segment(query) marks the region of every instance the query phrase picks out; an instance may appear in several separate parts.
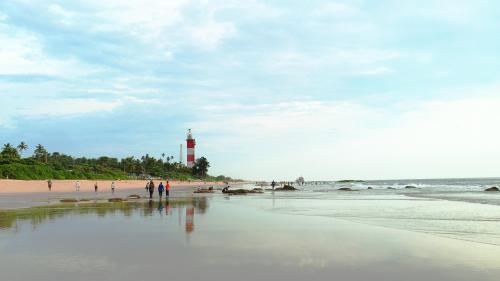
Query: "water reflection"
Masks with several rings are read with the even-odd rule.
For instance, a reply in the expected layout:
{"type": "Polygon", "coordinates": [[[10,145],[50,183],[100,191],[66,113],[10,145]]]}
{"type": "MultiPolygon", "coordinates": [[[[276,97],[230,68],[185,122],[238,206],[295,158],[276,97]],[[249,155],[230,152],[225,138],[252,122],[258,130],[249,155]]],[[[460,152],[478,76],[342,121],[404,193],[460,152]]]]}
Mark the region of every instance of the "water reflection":
{"type": "Polygon", "coordinates": [[[146,201],[118,202],[114,203],[100,202],[50,205],[46,206],[40,206],[28,208],[11,210],[0,210],[0,231],[8,229],[13,229],[17,231],[20,223],[28,221],[34,229],[42,223],[49,221],[53,221],[66,216],[75,215],[96,215],[99,217],[104,217],[118,214],[129,217],[135,214],[145,217],[154,216],[156,213],[161,216],[173,216],[173,210],[178,208],[179,220],[181,226],[183,219],[181,215],[185,210],[185,229],[186,233],[190,233],[194,231],[194,219],[195,213],[205,214],[208,208],[207,197],[189,197],[187,198],[170,198],[163,201],[156,201],[150,200],[146,201]]]}

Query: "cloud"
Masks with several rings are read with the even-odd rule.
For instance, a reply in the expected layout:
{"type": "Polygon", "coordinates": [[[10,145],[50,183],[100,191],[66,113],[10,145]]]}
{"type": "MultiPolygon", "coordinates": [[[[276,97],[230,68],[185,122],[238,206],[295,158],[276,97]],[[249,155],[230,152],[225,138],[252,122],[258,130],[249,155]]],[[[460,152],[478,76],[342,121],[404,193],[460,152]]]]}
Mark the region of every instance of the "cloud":
{"type": "Polygon", "coordinates": [[[35,35],[25,32],[18,32],[11,30],[10,34],[2,33],[0,35],[0,66],[0,75],[32,75],[53,76],[68,77],[78,75],[88,75],[97,69],[81,63],[73,59],[61,59],[48,56],[43,50],[44,46],[35,35]]]}
{"type": "Polygon", "coordinates": [[[27,117],[51,117],[73,115],[85,114],[97,112],[110,112],[123,104],[123,101],[114,101],[106,102],[93,99],[58,99],[56,100],[47,100],[35,105],[32,105],[28,108],[24,108],[19,111],[20,115],[27,117]]]}
{"type": "Polygon", "coordinates": [[[223,168],[246,178],[256,174],[270,178],[275,177],[292,179],[302,174],[310,178],[358,178],[371,179],[449,177],[458,176],[467,177],[494,176],[499,162],[500,153],[497,143],[500,138],[500,133],[495,129],[500,120],[497,110],[500,106],[500,97],[478,97],[414,103],[408,108],[398,106],[381,108],[350,102],[330,102],[308,101],[271,104],[264,104],[257,106],[235,105],[225,108],[225,114],[206,114],[204,119],[190,125],[210,137],[205,145],[211,156],[231,150],[236,159],[243,158],[251,174],[239,172],[229,165],[223,168]]]}
{"type": "Polygon", "coordinates": [[[379,64],[400,59],[402,56],[399,51],[389,50],[367,49],[335,49],[320,51],[314,54],[294,51],[287,51],[278,53],[271,57],[267,64],[268,69],[273,72],[307,72],[326,69],[333,67],[338,73],[354,75],[358,74],[363,75],[381,75],[391,72],[388,67],[379,64]]]}
{"type": "Polygon", "coordinates": [[[237,32],[234,24],[230,23],[218,22],[212,21],[202,25],[194,27],[188,28],[189,33],[193,40],[199,46],[202,48],[211,50],[216,48],[220,42],[227,38],[235,36],[237,32]]]}

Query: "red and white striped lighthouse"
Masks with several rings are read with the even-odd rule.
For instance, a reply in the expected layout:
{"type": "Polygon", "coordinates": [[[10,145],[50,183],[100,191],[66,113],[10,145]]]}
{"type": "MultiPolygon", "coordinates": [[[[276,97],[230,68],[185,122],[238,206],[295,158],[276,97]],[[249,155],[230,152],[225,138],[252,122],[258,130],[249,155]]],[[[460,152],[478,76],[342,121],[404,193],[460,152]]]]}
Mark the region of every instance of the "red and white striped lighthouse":
{"type": "Polygon", "coordinates": [[[192,136],[191,129],[189,129],[187,135],[187,140],[186,138],[187,146],[187,166],[188,168],[192,168],[194,166],[195,156],[195,147],[196,143],[192,136]]]}

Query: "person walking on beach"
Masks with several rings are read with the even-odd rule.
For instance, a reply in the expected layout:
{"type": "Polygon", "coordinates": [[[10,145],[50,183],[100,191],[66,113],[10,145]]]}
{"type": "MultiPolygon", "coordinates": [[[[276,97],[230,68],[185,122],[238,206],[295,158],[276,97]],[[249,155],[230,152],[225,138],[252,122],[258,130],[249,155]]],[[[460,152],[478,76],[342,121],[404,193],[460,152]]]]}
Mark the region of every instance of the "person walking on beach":
{"type": "Polygon", "coordinates": [[[94,185],[95,193],[97,193],[98,189],[98,184],[96,181],[94,185]]]}
{"type": "Polygon", "coordinates": [[[165,190],[166,190],[165,192],[167,193],[165,193],[166,197],[169,197],[170,187],[169,181],[167,179],[166,186],[165,190]]]}
{"type": "Polygon", "coordinates": [[[52,182],[50,178],[47,182],[49,191],[51,191],[52,186],[52,182]]]}
{"type": "Polygon", "coordinates": [[[112,181],[111,186],[112,193],[116,192],[115,191],[116,186],[115,181],[112,181]]]}
{"type": "Polygon", "coordinates": [[[161,181],[158,187],[158,189],[160,200],[161,200],[164,189],[164,186],[162,182],[161,181]]]}
{"type": "Polygon", "coordinates": [[[150,198],[151,199],[153,198],[154,188],[154,182],[151,180],[149,184],[149,188],[150,198]]]}
{"type": "Polygon", "coordinates": [[[276,185],[276,182],[273,180],[271,184],[272,188],[272,190],[274,190],[276,185]]]}
{"type": "Polygon", "coordinates": [[[80,182],[78,179],[75,183],[75,190],[78,192],[80,189],[80,182]]]}

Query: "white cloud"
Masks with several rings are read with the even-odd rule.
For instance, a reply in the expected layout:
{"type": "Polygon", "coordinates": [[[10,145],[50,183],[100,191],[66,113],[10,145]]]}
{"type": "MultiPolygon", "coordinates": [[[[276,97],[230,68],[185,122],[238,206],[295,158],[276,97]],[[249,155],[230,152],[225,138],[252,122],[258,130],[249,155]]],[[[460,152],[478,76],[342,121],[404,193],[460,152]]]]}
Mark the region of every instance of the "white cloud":
{"type": "Polygon", "coordinates": [[[347,49],[335,49],[313,54],[292,51],[287,51],[276,54],[270,57],[269,61],[267,61],[267,68],[273,72],[283,72],[287,73],[294,72],[307,72],[327,68],[334,68],[341,74],[345,74],[354,75],[358,74],[365,75],[377,75],[386,74],[392,71],[387,67],[378,64],[391,61],[401,58],[403,56],[397,51],[389,50],[367,49],[355,49],[351,50],[347,49]]]}
{"type": "Polygon", "coordinates": [[[500,151],[498,144],[500,133],[496,128],[500,122],[500,99],[496,97],[468,98],[417,103],[408,108],[392,107],[379,108],[350,102],[317,102],[313,101],[270,104],[255,106],[233,105],[227,108],[222,105],[223,113],[203,112],[204,119],[191,125],[192,127],[214,135],[204,145],[212,158],[225,151],[232,151],[236,159],[245,158],[245,169],[238,169],[220,162],[222,170],[228,170],[241,177],[251,177],[255,175],[293,179],[301,174],[309,178],[323,179],[342,178],[362,178],[366,179],[495,176],[500,162],[500,151]],[[247,169],[250,174],[242,174],[247,169]]]}
{"type": "Polygon", "coordinates": [[[39,102],[19,111],[20,115],[29,117],[40,116],[46,116],[48,117],[74,115],[85,114],[96,112],[110,112],[123,104],[123,101],[119,100],[111,101],[107,102],[94,99],[58,99],[56,100],[48,100],[39,102]]]}
{"type": "Polygon", "coordinates": [[[37,75],[60,76],[74,77],[76,75],[89,74],[97,69],[83,64],[73,59],[58,59],[47,56],[44,52],[42,43],[34,35],[27,33],[20,32],[16,33],[10,33],[10,35],[0,33],[0,75],[37,75]]]}
{"type": "Polygon", "coordinates": [[[193,27],[188,28],[189,33],[195,43],[196,42],[201,48],[208,49],[213,49],[217,47],[220,42],[227,38],[235,36],[237,32],[234,24],[227,22],[219,22],[211,21],[207,23],[199,26],[193,27]]]}
{"type": "Polygon", "coordinates": [[[237,33],[236,27],[233,22],[216,20],[215,15],[219,9],[234,7],[227,4],[197,0],[182,0],[166,1],[144,0],[128,0],[124,1],[118,0],[102,1],[92,0],[91,5],[96,8],[98,21],[90,28],[97,31],[110,31],[127,33],[157,48],[164,50],[166,57],[170,58],[175,48],[181,48],[184,44],[207,50],[216,48],[220,42],[233,36],[237,33]],[[201,10],[197,13],[190,14],[188,8],[201,10]]]}

